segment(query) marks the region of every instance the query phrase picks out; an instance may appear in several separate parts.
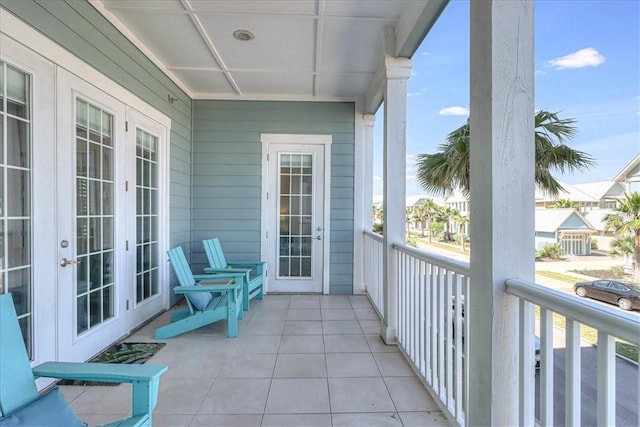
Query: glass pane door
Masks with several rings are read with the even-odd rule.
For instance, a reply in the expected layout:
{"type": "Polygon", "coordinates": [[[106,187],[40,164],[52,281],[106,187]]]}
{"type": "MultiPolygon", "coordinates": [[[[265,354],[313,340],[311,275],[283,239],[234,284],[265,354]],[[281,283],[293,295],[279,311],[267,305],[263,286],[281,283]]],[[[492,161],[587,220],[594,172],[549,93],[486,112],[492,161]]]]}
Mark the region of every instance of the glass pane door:
{"type": "Polygon", "coordinates": [[[31,229],[32,225],[31,198],[31,133],[30,76],[0,61],[0,293],[12,293],[21,328],[29,354],[32,355],[33,328],[32,303],[31,229]]]}
{"type": "Polygon", "coordinates": [[[153,296],[158,294],[159,267],[158,258],[158,154],[158,138],[144,130],[136,129],[136,260],[136,303],[139,303],[153,296]]]}
{"type": "Polygon", "coordinates": [[[76,200],[77,257],[76,304],[77,333],[80,334],[114,316],[114,174],[113,115],[81,99],[76,99],[76,200]]]}
{"type": "Polygon", "coordinates": [[[284,154],[279,155],[279,209],[280,219],[278,228],[279,244],[278,252],[279,258],[277,273],[278,277],[310,278],[312,274],[312,243],[313,197],[313,154],[284,154]]]}

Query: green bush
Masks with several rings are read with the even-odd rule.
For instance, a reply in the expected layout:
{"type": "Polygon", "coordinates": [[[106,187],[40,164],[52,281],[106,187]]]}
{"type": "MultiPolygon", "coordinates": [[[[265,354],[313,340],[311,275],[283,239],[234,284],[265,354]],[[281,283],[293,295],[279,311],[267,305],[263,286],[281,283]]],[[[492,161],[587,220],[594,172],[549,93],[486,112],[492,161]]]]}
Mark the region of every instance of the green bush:
{"type": "Polygon", "coordinates": [[[614,265],[616,266],[611,266],[609,269],[610,272],[614,277],[619,278],[623,277],[625,275],[624,266],[622,265],[614,265]]]}
{"type": "Polygon", "coordinates": [[[381,223],[374,223],[372,229],[373,227],[373,232],[377,233],[382,235],[383,233],[383,224],[381,223]]]}
{"type": "Polygon", "coordinates": [[[418,246],[416,239],[410,238],[409,237],[406,241],[407,246],[409,246],[417,248],[418,246]]]}
{"type": "Polygon", "coordinates": [[[438,238],[443,234],[444,230],[444,224],[439,222],[432,222],[430,225],[430,231],[433,237],[438,238]]]}
{"type": "Polygon", "coordinates": [[[536,259],[543,258],[558,259],[562,256],[563,252],[562,247],[558,242],[554,244],[548,244],[544,245],[542,249],[538,250],[535,255],[536,259]]]}
{"type": "Polygon", "coordinates": [[[590,249],[593,250],[598,250],[598,243],[597,239],[593,238],[592,238],[590,242],[590,249]]]}

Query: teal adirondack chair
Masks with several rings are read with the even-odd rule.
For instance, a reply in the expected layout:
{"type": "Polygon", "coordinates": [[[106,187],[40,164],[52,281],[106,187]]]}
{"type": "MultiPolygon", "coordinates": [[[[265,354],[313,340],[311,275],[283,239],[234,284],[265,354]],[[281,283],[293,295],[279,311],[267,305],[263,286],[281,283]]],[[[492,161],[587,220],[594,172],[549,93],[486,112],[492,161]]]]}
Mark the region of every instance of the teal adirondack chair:
{"type": "Polygon", "coordinates": [[[132,417],[109,424],[107,426],[152,426],[152,414],[157,402],[160,376],[167,371],[167,365],[139,365],[65,362],[47,362],[32,368],[24,343],[11,294],[1,294],[0,299],[0,409],[2,416],[0,423],[1,427],[18,426],[87,426],[79,421],[57,387],[41,397],[36,387],[35,378],[40,377],[120,383],[132,383],[132,417]]]}
{"type": "Polygon", "coordinates": [[[232,262],[228,264],[226,260],[220,243],[218,238],[212,238],[203,240],[203,246],[210,266],[204,269],[204,273],[223,273],[232,271],[235,272],[244,272],[243,283],[244,292],[243,299],[243,308],[245,311],[249,310],[249,301],[254,298],[261,300],[263,296],[263,275],[266,263],[262,261],[254,262],[232,262]],[[250,274],[255,271],[253,278],[250,274]]]}
{"type": "Polygon", "coordinates": [[[228,322],[228,338],[234,338],[238,336],[238,319],[242,319],[242,300],[243,294],[242,279],[244,273],[230,271],[225,274],[213,275],[193,275],[181,246],[168,250],[169,260],[180,284],[173,289],[176,294],[184,295],[188,306],[173,313],[170,324],[158,328],[155,333],[156,339],[163,339],[176,336],[226,318],[228,322]]]}

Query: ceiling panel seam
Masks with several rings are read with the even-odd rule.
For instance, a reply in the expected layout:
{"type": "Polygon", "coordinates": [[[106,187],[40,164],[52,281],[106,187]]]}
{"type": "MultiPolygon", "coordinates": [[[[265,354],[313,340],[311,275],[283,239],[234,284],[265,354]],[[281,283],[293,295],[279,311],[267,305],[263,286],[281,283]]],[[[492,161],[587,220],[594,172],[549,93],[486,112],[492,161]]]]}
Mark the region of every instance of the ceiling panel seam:
{"type": "Polygon", "coordinates": [[[189,14],[190,19],[201,36],[205,44],[212,55],[214,60],[216,61],[224,74],[229,84],[238,95],[242,95],[242,91],[232,76],[222,58],[198,17],[190,3],[189,0],[181,0],[181,3],[185,9],[189,14]]]}

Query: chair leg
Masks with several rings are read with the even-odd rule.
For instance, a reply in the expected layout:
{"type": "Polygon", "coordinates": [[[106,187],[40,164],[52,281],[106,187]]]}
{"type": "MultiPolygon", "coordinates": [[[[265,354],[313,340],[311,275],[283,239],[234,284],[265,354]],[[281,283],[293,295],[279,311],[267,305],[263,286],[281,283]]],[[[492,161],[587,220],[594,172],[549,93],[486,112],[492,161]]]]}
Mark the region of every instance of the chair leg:
{"type": "Polygon", "coordinates": [[[250,307],[249,306],[249,285],[247,281],[246,280],[243,284],[243,295],[242,299],[243,309],[244,311],[248,311],[250,307]]]}

